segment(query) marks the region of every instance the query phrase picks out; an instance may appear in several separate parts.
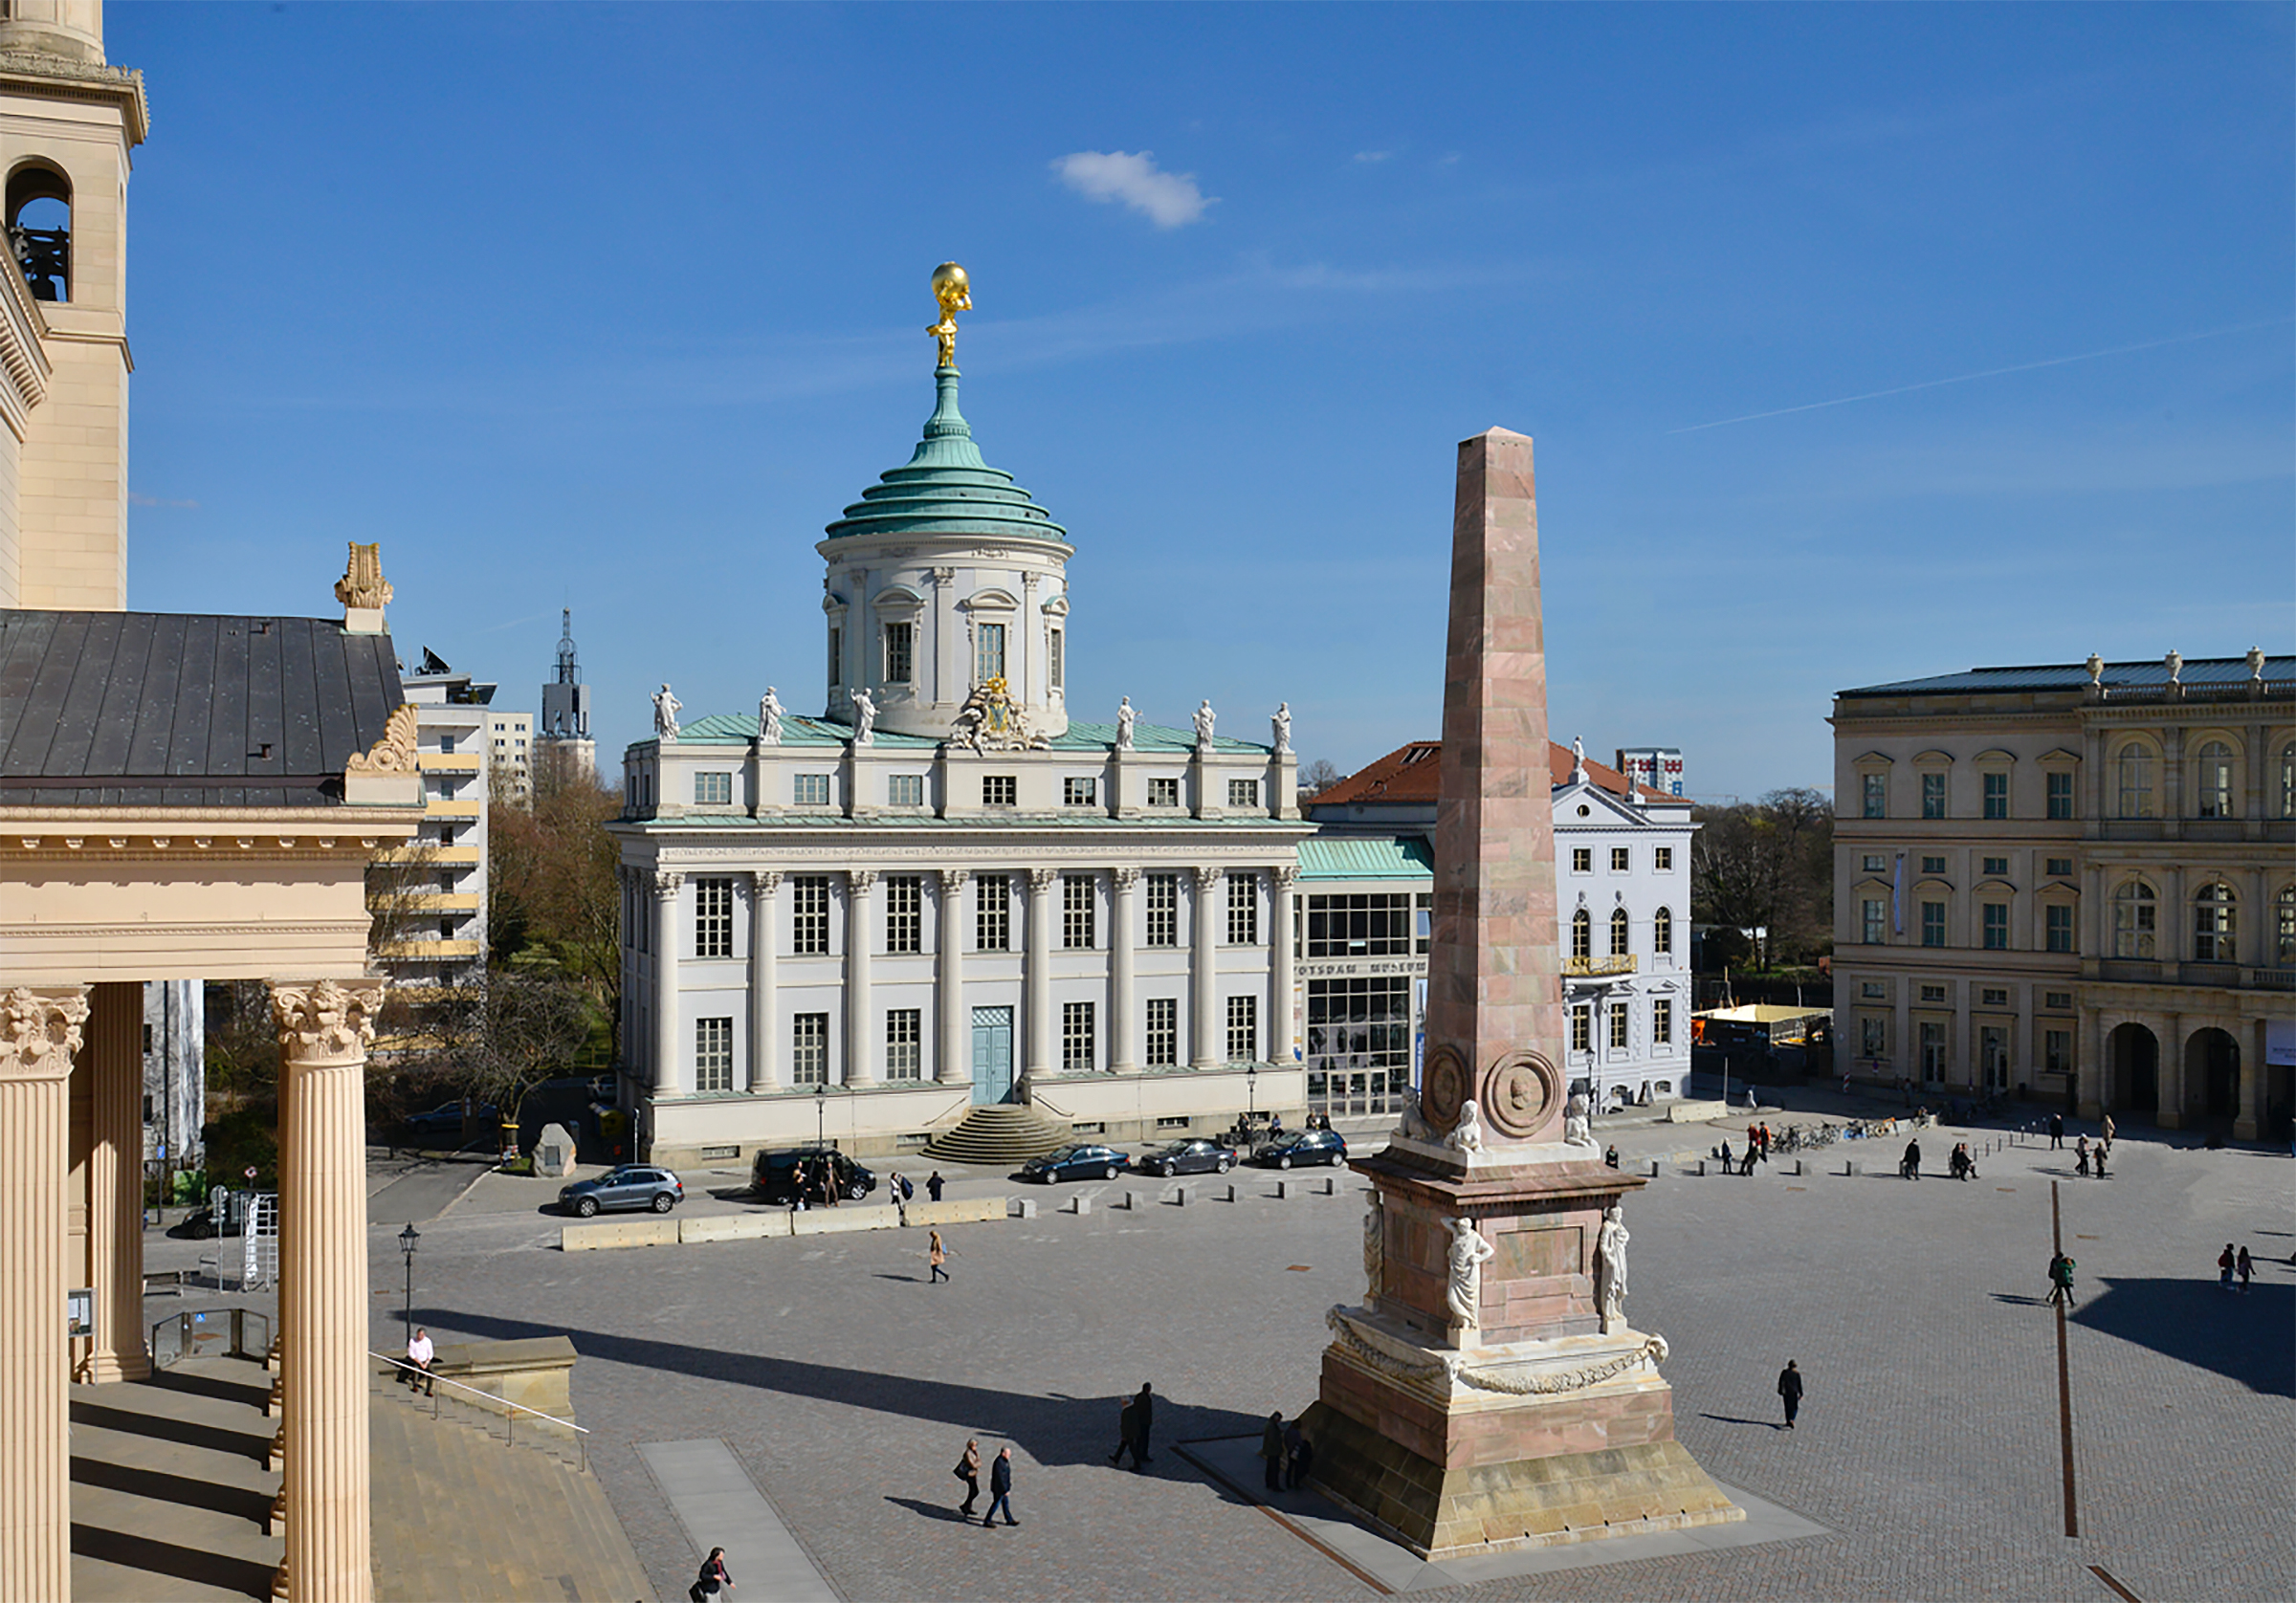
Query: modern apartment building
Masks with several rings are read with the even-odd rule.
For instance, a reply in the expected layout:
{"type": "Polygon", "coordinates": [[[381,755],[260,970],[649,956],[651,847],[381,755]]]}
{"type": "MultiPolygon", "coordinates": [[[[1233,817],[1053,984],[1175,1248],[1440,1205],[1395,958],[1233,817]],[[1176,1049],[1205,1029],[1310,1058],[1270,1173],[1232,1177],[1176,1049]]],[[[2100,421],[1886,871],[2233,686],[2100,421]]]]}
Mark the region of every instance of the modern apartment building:
{"type": "Polygon", "coordinates": [[[533,768],[534,716],[531,713],[489,712],[487,719],[487,753],[491,785],[508,802],[523,807],[531,802],[533,787],[533,768]]]}
{"type": "Polygon", "coordinates": [[[496,685],[475,681],[425,649],[420,670],[403,677],[405,700],[415,709],[417,759],[424,792],[424,817],[416,838],[380,866],[370,879],[370,906],[377,917],[373,953],[378,967],[396,984],[446,984],[480,973],[485,961],[488,818],[496,685]]]}

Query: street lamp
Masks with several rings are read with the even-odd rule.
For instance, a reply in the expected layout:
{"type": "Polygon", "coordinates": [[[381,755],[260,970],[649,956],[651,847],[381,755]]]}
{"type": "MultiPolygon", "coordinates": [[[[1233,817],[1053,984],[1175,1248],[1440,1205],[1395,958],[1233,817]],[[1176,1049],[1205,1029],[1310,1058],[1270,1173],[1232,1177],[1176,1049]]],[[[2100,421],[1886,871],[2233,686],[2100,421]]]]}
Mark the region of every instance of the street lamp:
{"type": "Polygon", "coordinates": [[[825,1128],[827,1086],[825,1081],[816,1083],[814,1094],[816,1102],[817,1117],[817,1147],[826,1144],[825,1128]]]}
{"type": "Polygon", "coordinates": [[[419,1234],[409,1221],[397,1238],[405,1258],[406,1275],[406,1299],[403,1310],[403,1319],[406,1326],[405,1335],[411,1340],[411,1300],[412,1262],[419,1241],[419,1234]]]}
{"type": "Polygon", "coordinates": [[[1247,1065],[1247,1131],[1256,1131],[1256,1065],[1247,1065]]]}

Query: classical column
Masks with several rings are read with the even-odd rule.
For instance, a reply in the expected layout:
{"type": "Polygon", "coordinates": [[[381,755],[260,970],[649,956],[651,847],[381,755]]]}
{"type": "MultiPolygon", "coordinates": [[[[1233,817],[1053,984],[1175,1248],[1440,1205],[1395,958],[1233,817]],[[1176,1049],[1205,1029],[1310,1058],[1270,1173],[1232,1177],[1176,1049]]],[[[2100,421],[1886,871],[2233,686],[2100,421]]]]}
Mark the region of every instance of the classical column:
{"type": "Polygon", "coordinates": [[[968,1021],[962,987],[962,928],[963,893],[971,870],[960,867],[938,870],[938,926],[937,953],[937,999],[938,1015],[937,1080],[945,1086],[969,1084],[971,1068],[968,1021]]]}
{"type": "Polygon", "coordinates": [[[1215,924],[1218,909],[1214,890],[1223,877],[1223,868],[1198,866],[1194,873],[1192,977],[1193,1021],[1190,1061],[1195,1067],[1216,1067],[1225,1062],[1225,1042],[1216,1014],[1218,998],[1217,966],[1218,936],[1215,924]]]}
{"type": "Polygon", "coordinates": [[[1110,1072],[1137,1072],[1141,1031],[1137,1013],[1135,972],[1135,946],[1137,936],[1136,903],[1140,868],[1129,866],[1114,869],[1114,920],[1111,934],[1111,970],[1108,1051],[1110,1072]]]}
{"type": "Polygon", "coordinates": [[[752,874],[750,972],[750,1050],[748,1088],[753,1096],[777,1090],[782,1085],[778,1060],[777,971],[778,891],[784,877],[781,871],[757,871],[752,874]]]}
{"type": "Polygon", "coordinates": [[[87,1161],[87,1283],[95,1291],[96,1332],[79,1378],[99,1382],[144,1378],[150,1371],[143,1329],[142,1090],[143,983],[102,982],[92,988],[88,1034],[92,1097],[92,1140],[87,1161]]]}
{"type": "Polygon", "coordinates": [[[1294,1058],[1294,1017],[1293,1010],[1295,942],[1293,927],[1293,894],[1299,871],[1294,864],[1277,865],[1271,872],[1272,999],[1269,1060],[1279,1065],[1289,1065],[1294,1058]]]}
{"type": "Polygon", "coordinates": [[[872,912],[875,870],[855,868],[848,873],[846,995],[846,1070],[844,1084],[850,1087],[876,1083],[871,962],[873,934],[872,912]]]}
{"type": "Polygon", "coordinates": [[[1031,1081],[1058,1073],[1051,1040],[1050,967],[1054,946],[1054,926],[1051,891],[1060,877],[1056,868],[1042,867],[1029,869],[1029,909],[1027,924],[1026,1073],[1031,1081]]]}
{"type": "Polygon", "coordinates": [[[679,949],[677,912],[683,874],[658,870],[653,874],[654,911],[653,1059],[652,1083],[655,1095],[672,1095],[676,1091],[679,1055],[678,958],[679,949]]]}
{"type": "Polygon", "coordinates": [[[2264,1020],[2259,1019],[2252,1021],[2241,1021],[2248,1026],[2234,1033],[2239,1055],[2239,1096],[2233,1133],[2236,1139],[2254,1140],[2263,1135],[2264,1129],[2267,1034],[2264,1020]]]}
{"type": "Polygon", "coordinates": [[[2185,1045],[2180,1014],[2152,1015],[2147,1021],[2154,1028],[2157,1049],[2155,1083],[2157,1093],[2156,1124],[2163,1129],[2182,1129],[2185,1123],[2186,1095],[2185,1077],[2185,1045]]]}
{"type": "Polygon", "coordinates": [[[364,1073],[381,986],[328,980],[307,985],[273,984],[273,1009],[280,1042],[280,1313],[283,1340],[285,1570],[290,1599],[354,1603],[371,1597],[367,1371],[368,1311],[364,1073]]]}
{"type": "Polygon", "coordinates": [[[65,1325],[69,1074],[90,1011],[86,988],[14,988],[0,994],[0,1598],[30,1603],[71,1595],[67,1399],[69,1350],[65,1325]]]}

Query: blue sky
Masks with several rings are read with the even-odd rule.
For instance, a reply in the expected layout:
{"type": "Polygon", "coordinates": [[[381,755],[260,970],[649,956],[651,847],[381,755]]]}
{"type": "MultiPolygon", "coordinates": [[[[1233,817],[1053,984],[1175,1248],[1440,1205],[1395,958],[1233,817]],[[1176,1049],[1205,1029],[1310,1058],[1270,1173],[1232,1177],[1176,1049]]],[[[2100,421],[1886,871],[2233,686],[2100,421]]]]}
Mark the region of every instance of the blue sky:
{"type": "Polygon", "coordinates": [[[955,257],[976,283],[959,351],[976,437],[1071,531],[1071,707],[1102,717],[1120,695],[1173,724],[1207,694],[1240,736],[1288,698],[1301,753],[1349,768],[1438,727],[1454,442],[1496,424],[1536,438],[1553,727],[1558,739],[1684,747],[1695,790],[1733,795],[1830,780],[1829,696],[1838,688],[1988,664],[2289,650],[2296,600],[2296,165],[2290,7],[1018,7],[115,5],[106,8],[110,58],[145,70],[154,119],[131,188],[132,606],[324,613],[346,540],[383,540],[402,657],[428,646],[534,706],[568,604],[601,712],[602,756],[645,733],[648,692],[666,677],[693,714],[750,708],[768,680],[796,710],[821,702],[820,530],[909,449],[932,405],[929,271],[955,257]]]}

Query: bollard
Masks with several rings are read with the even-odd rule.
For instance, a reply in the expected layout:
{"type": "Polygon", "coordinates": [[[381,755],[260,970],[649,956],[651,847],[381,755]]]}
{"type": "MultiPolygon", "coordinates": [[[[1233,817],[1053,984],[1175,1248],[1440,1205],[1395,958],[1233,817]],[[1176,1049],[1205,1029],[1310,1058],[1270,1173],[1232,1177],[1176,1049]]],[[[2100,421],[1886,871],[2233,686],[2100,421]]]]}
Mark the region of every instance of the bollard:
{"type": "Polygon", "coordinates": [[[1794,1164],[1793,1173],[1796,1177],[1805,1177],[1807,1174],[1807,1168],[1804,1160],[1797,1159],[1794,1164]]]}
{"type": "Polygon", "coordinates": [[[1275,1196],[1277,1199],[1287,1199],[1291,1194],[1290,1189],[1292,1182],[1279,1178],[1275,1183],[1275,1196]]]}
{"type": "Polygon", "coordinates": [[[1238,1201],[1238,1188],[1233,1182],[1226,1186],[1226,1199],[1230,1204],[1238,1201]]]}
{"type": "Polygon", "coordinates": [[[1189,1192],[1186,1186],[1175,1186],[1173,1200],[1175,1205],[1183,1207],[1187,1205],[1189,1198],[1189,1192]]]}
{"type": "Polygon", "coordinates": [[[1035,1198],[1016,1197],[1008,1197],[1008,1217],[1016,1217],[1024,1219],[1037,1218],[1037,1204],[1035,1198]]]}
{"type": "Polygon", "coordinates": [[[1707,1160],[1702,1159],[1697,1162],[1696,1174],[1701,1176],[1705,1176],[1708,1173],[1708,1164],[1707,1160]]]}
{"type": "Polygon", "coordinates": [[[1647,1168],[1647,1176],[1651,1178],[1659,1177],[1662,1171],[1662,1165],[1659,1160],[1653,1159],[1648,1161],[1647,1168]]]}
{"type": "Polygon", "coordinates": [[[1071,1199],[1071,1211],[1079,1216],[1087,1216],[1091,1211],[1091,1197],[1080,1195],[1071,1199]]]}
{"type": "Polygon", "coordinates": [[[1137,1206],[1136,1196],[1132,1191],[1127,1190],[1121,1194],[1120,1206],[1127,1212],[1136,1211],[1137,1206]]]}
{"type": "Polygon", "coordinates": [[[1337,1195],[1336,1181],[1336,1177],[1326,1177],[1323,1183],[1322,1195],[1329,1197],[1337,1195]]]}
{"type": "Polygon", "coordinates": [[[1855,1160],[1845,1160],[1844,1175],[1848,1177],[1858,1176],[1861,1173],[1861,1165],[1855,1160]]]}

